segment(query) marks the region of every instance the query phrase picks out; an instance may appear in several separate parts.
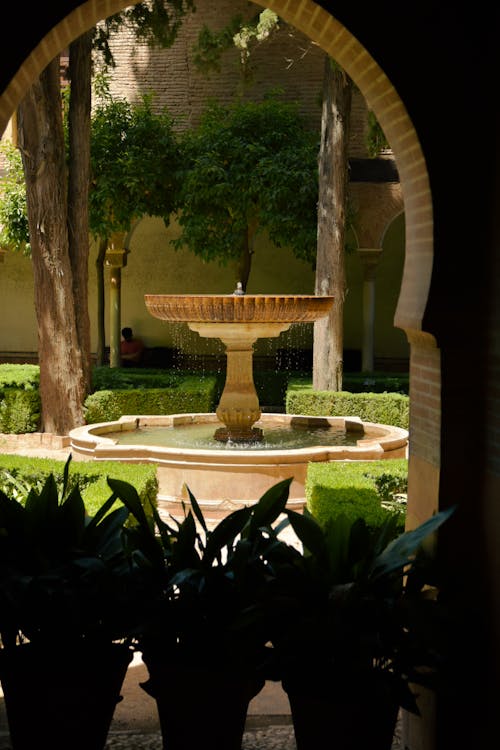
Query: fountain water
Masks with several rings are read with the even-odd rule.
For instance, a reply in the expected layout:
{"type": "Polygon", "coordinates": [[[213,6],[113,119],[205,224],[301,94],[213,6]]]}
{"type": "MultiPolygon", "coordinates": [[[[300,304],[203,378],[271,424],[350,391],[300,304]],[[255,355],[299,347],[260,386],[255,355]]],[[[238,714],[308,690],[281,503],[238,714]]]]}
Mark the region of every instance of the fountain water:
{"type": "Polygon", "coordinates": [[[244,295],[240,285],[232,295],[145,295],[147,310],[155,317],[169,321],[186,322],[191,329],[203,337],[220,339],[225,346],[227,362],[225,386],[216,412],[218,420],[225,425],[214,432],[216,440],[247,443],[262,440],[262,430],[253,426],[262,415],[253,379],[253,347],[258,338],[273,338],[289,328],[292,323],[311,322],[327,315],[333,304],[333,297],[326,296],[284,295],[279,296],[263,295],[244,295]]]}
{"type": "Polygon", "coordinates": [[[253,347],[257,339],[276,337],[295,323],[312,322],[328,315],[334,300],[329,296],[299,295],[245,295],[238,288],[233,295],[145,295],[146,307],[153,316],[169,322],[184,322],[201,336],[220,339],[226,347],[227,366],[225,386],[215,414],[189,414],[162,416],[127,415],[115,422],[104,423],[77,428],[70,433],[72,453],[75,459],[89,457],[97,460],[152,461],[158,464],[159,497],[175,505],[187,499],[186,484],[200,503],[223,514],[238,505],[254,502],[273,484],[281,479],[293,477],[290,492],[290,505],[304,504],[307,464],[311,461],[326,461],[352,459],[400,458],[406,455],[408,432],[398,428],[363,422],[358,417],[307,417],[296,415],[262,414],[253,379],[253,347]],[[162,426],[169,433],[189,425],[209,425],[217,446],[207,448],[151,444],[141,441],[141,428],[162,426]],[[316,437],[305,447],[266,447],[266,436],[276,425],[288,431],[293,428],[313,430],[316,437]],[[324,433],[340,431],[345,438],[334,446],[324,433]],[[120,433],[138,438],[121,445],[120,433]]]}

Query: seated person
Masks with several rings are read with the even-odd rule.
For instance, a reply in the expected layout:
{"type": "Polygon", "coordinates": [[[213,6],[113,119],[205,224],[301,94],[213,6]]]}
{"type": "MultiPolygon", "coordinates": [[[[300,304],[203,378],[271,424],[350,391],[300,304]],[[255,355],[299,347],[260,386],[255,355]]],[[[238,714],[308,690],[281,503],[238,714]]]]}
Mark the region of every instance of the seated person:
{"type": "Polygon", "coordinates": [[[121,342],[121,354],[122,366],[138,366],[141,362],[143,357],[145,346],[141,339],[134,337],[131,327],[124,327],[121,332],[123,339],[121,342]]]}

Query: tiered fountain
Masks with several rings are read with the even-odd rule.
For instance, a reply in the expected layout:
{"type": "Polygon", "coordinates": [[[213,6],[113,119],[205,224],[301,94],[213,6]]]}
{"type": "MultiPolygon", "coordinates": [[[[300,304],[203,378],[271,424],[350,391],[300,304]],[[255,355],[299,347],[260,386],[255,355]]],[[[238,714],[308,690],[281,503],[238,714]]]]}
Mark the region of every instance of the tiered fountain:
{"type": "Polygon", "coordinates": [[[313,322],[328,315],[334,300],[329,296],[299,295],[246,295],[237,290],[233,295],[145,295],[146,307],[153,316],[169,322],[184,322],[201,336],[220,339],[226,347],[227,364],[225,386],[215,414],[187,414],[163,416],[128,415],[115,422],[90,425],[73,430],[70,434],[73,458],[91,457],[97,460],[150,461],[158,463],[159,498],[177,505],[187,499],[186,484],[201,504],[223,513],[239,505],[254,502],[273,484],[284,478],[293,477],[290,492],[290,505],[303,505],[307,465],[309,461],[397,458],[406,456],[408,433],[400,428],[363,422],[357,417],[308,417],[296,415],[262,414],[253,379],[253,346],[258,339],[276,337],[295,323],[313,322]],[[208,427],[212,436],[207,447],[176,447],[163,442],[147,445],[141,442],[141,429],[152,426],[163,427],[167,436],[191,427],[208,427]],[[278,426],[287,433],[297,429],[310,437],[305,447],[267,446],[266,435],[278,426]],[[343,439],[332,443],[330,436],[340,432],[343,439]],[[122,435],[127,444],[121,444],[122,435]]]}

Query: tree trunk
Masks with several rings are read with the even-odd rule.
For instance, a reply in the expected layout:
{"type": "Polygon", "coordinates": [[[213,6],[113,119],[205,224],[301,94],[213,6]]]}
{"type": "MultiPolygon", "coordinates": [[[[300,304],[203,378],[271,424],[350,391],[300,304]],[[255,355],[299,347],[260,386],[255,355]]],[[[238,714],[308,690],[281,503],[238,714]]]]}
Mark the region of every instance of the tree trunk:
{"type": "Polygon", "coordinates": [[[42,404],[42,430],[64,435],[72,428],[83,423],[83,402],[86,395],[83,360],[73,299],[73,271],[70,259],[68,229],[68,186],[61,109],[59,62],[58,57],[50,63],[30,89],[19,107],[19,141],[25,174],[27,206],[34,275],[35,305],[38,328],[38,349],[40,368],[40,392],[42,404]]]}
{"type": "Polygon", "coordinates": [[[235,280],[241,282],[243,291],[246,292],[252,264],[252,259],[254,252],[254,245],[258,222],[254,221],[249,221],[244,239],[240,256],[237,265],[237,272],[238,278],[235,280]]]}
{"type": "Polygon", "coordinates": [[[321,139],[319,162],[318,225],[315,295],[333,295],[335,299],[330,315],[314,324],[313,372],[313,387],[318,390],[341,390],[343,369],[343,309],[346,290],[345,271],[345,225],[348,176],[348,149],[352,86],[352,80],[327,57],[325,63],[321,139]]]}
{"type": "Polygon", "coordinates": [[[88,307],[88,282],[89,236],[88,205],[90,171],[91,76],[92,31],[88,31],[75,40],[70,46],[69,67],[71,86],[71,94],[69,112],[69,161],[68,186],[68,220],[69,252],[73,273],[73,298],[75,309],[78,338],[81,351],[85,392],[89,393],[91,380],[90,333],[90,323],[88,307]]]}
{"type": "Polygon", "coordinates": [[[96,270],[97,300],[97,349],[96,364],[101,367],[105,362],[105,276],[104,272],[106,252],[108,244],[108,238],[101,237],[99,241],[98,255],[95,262],[96,270]]]}

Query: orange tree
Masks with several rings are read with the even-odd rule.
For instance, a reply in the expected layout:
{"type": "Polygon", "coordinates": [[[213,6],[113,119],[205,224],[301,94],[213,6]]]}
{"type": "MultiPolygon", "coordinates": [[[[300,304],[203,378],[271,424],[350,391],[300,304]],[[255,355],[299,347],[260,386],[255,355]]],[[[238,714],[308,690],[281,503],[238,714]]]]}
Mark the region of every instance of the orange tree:
{"type": "Polygon", "coordinates": [[[177,249],[185,246],[207,261],[215,260],[222,264],[236,263],[236,280],[246,289],[250,273],[255,240],[259,232],[265,231],[276,246],[289,246],[298,257],[314,262],[316,247],[316,208],[318,192],[317,171],[318,135],[309,130],[295,103],[283,102],[274,96],[259,102],[237,102],[226,107],[214,102],[207,107],[196,128],[185,133],[182,144],[185,162],[181,189],[179,222],[182,232],[173,244],[177,249]]]}
{"type": "Polygon", "coordinates": [[[132,223],[145,216],[160,216],[168,226],[172,212],[176,210],[179,191],[180,150],[173,129],[173,120],[165,107],[157,113],[152,109],[152,96],[145,96],[138,104],[131,104],[125,100],[114,100],[107,95],[96,108],[92,117],[90,158],[91,172],[89,199],[89,226],[91,234],[98,242],[98,251],[96,259],[97,283],[97,363],[102,365],[105,342],[104,310],[105,306],[104,263],[108,239],[113,232],[130,230],[132,223]]]}

